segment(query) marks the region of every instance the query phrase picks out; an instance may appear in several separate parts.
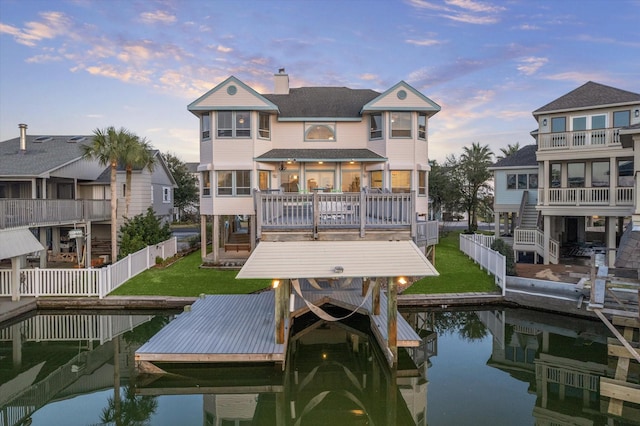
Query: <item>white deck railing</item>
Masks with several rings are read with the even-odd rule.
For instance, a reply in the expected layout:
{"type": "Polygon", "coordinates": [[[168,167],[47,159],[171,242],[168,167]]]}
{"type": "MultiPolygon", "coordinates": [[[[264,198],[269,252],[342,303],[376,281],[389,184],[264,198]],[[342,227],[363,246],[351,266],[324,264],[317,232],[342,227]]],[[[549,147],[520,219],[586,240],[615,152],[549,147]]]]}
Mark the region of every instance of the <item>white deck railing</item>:
{"type": "MultiPolygon", "coordinates": [[[[115,263],[99,269],[20,269],[20,278],[19,292],[20,296],[38,297],[43,296],[82,296],[102,298],[131,278],[155,265],[156,256],[164,259],[174,256],[177,252],[177,239],[174,237],[159,244],[147,247],[122,259],[115,263]]],[[[0,270],[0,296],[11,296],[11,270],[0,270]]]]}
{"type": "Polygon", "coordinates": [[[490,246],[496,238],[493,236],[478,234],[460,234],[460,241],[459,239],[460,250],[476,262],[489,273],[494,275],[495,279],[495,284],[502,289],[502,295],[505,296],[506,286],[506,260],[505,256],[498,252],[491,249],[490,246]]]}
{"type": "MultiPolygon", "coordinates": [[[[514,242],[513,247],[515,251],[536,252],[539,256],[544,256],[544,233],[537,229],[524,229],[516,228],[514,235],[514,242]]],[[[549,239],[549,262],[555,264],[559,263],[559,242],[553,239],[549,239]]]]}
{"type": "Polygon", "coordinates": [[[608,128],[606,129],[596,129],[592,130],[550,133],[539,133],[538,138],[539,142],[538,147],[539,150],[575,149],[586,149],[613,146],[620,146],[619,128],[608,128]]]}
{"type": "Polygon", "coordinates": [[[0,229],[29,226],[36,226],[51,225],[89,220],[105,220],[110,218],[110,200],[69,200],[47,199],[0,199],[0,229]]]}
{"type": "Polygon", "coordinates": [[[335,228],[359,230],[362,235],[368,229],[410,229],[414,236],[416,222],[414,200],[414,193],[272,193],[256,191],[255,196],[257,219],[257,236],[260,237],[263,230],[286,230],[301,229],[318,230],[335,228]]]}
{"type": "Polygon", "coordinates": [[[538,204],[551,205],[587,206],[591,205],[604,206],[634,206],[634,194],[635,192],[633,187],[592,187],[588,188],[547,188],[538,190],[538,204]],[[613,199],[611,196],[612,192],[614,195],[613,199]]]}
{"type": "Polygon", "coordinates": [[[428,246],[437,245],[439,242],[439,225],[438,221],[416,221],[416,236],[415,241],[417,245],[424,245],[428,246]]]}

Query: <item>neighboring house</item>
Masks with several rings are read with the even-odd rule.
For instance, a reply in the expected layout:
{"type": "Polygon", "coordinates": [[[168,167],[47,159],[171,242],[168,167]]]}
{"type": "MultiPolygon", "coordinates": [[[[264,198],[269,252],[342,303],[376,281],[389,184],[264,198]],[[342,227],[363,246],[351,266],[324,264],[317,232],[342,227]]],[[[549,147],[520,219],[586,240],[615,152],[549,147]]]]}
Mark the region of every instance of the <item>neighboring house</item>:
{"type": "Polygon", "coordinates": [[[494,203],[493,208],[496,215],[495,228],[495,235],[512,235],[516,227],[537,228],[537,219],[538,213],[536,208],[538,193],[538,164],[536,160],[536,144],[523,147],[516,152],[496,162],[489,170],[493,172],[494,178],[494,203]],[[499,228],[502,223],[502,230],[499,228]]]}
{"type": "MultiPolygon", "coordinates": [[[[156,215],[164,222],[171,223],[174,217],[173,192],[177,185],[161,154],[158,150],[153,150],[154,165],[152,173],[145,167],[134,167],[132,175],[132,190],[128,215],[129,219],[140,214],[145,214],[148,208],[152,207],[156,215]]],[[[88,198],[99,198],[103,196],[110,200],[110,168],[108,167],[93,181],[80,184],[80,193],[88,198]]],[[[126,172],[124,166],[119,166],[117,170],[118,218],[119,227],[124,223],[125,205],[126,172]]]]}
{"type": "MultiPolygon", "coordinates": [[[[84,257],[86,266],[90,266],[93,258],[110,253],[110,192],[108,178],[104,183],[104,177],[109,170],[96,161],[82,159],[82,145],[89,144],[93,136],[82,135],[56,136],[27,135],[27,125],[20,124],[20,136],[0,143],[0,251],[5,259],[40,251],[40,267],[46,267],[47,255],[55,259],[79,261],[76,251],[77,240],[69,237],[69,231],[82,232],[82,236],[91,236],[85,252],[80,251],[80,258],[84,257]],[[40,243],[35,250],[33,244],[29,245],[30,251],[17,250],[21,239],[29,240],[35,237],[40,243]]],[[[170,220],[173,209],[173,187],[175,183],[163,162],[159,161],[159,165],[152,175],[146,169],[134,171],[132,182],[134,188],[130,215],[145,212],[148,206],[153,206],[156,213],[170,220]]],[[[118,173],[119,215],[124,213],[124,195],[122,191],[124,182],[124,171],[118,173]]]]}
{"type": "MultiPolygon", "coordinates": [[[[189,172],[196,180],[196,184],[198,188],[201,188],[201,174],[198,170],[198,166],[201,164],[197,162],[187,162],[185,164],[189,172]]],[[[197,214],[199,211],[199,200],[189,205],[185,210],[185,213],[193,214],[197,214]]]]}
{"type": "MultiPolygon", "coordinates": [[[[514,250],[519,243],[536,243],[545,263],[558,262],[559,246],[589,243],[586,229],[591,218],[601,218],[605,224],[605,234],[602,243],[607,249],[608,265],[614,265],[616,254],[623,255],[617,244],[631,215],[640,226],[640,209],[638,205],[638,176],[640,168],[639,138],[640,112],[640,94],[627,91],[592,82],[589,82],[532,112],[539,126],[531,135],[537,140],[536,158],[539,166],[538,195],[537,209],[542,216],[542,227],[537,236],[515,234],[514,239],[514,250]]],[[[630,255],[640,256],[638,249],[630,255]]],[[[634,232],[631,225],[628,232],[634,232]]]]}
{"type": "Polygon", "coordinates": [[[415,227],[416,218],[426,219],[428,211],[428,119],[441,110],[437,104],[403,81],[381,93],[372,90],[341,87],[312,87],[290,88],[288,75],[282,70],[274,76],[275,90],[273,94],[260,94],[237,78],[230,77],[190,104],[188,108],[200,121],[200,211],[203,231],[207,216],[213,216],[214,260],[218,257],[218,241],[227,242],[233,233],[249,233],[246,243],[251,247],[277,228],[299,231],[298,238],[334,238],[330,231],[340,228],[344,231],[355,228],[363,236],[370,225],[359,214],[371,213],[374,202],[381,210],[376,215],[399,218],[401,211],[404,218],[395,222],[396,228],[389,223],[380,225],[380,231],[398,232],[401,227],[415,227]],[[360,200],[360,194],[387,194],[387,205],[372,197],[360,200]],[[295,228],[291,223],[294,212],[298,214],[295,228]],[[278,194],[291,194],[287,200],[278,194]],[[276,216],[288,219],[278,223],[276,216]],[[392,214],[392,204],[398,208],[392,214]]]}

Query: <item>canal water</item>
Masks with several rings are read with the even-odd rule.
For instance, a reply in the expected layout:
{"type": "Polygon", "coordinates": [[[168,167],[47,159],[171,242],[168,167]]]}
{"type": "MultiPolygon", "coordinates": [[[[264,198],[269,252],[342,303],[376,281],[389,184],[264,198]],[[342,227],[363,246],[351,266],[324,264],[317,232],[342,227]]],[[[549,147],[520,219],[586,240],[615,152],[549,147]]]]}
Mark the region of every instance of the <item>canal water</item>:
{"type": "MultiPolygon", "coordinates": [[[[29,425],[357,425],[640,425],[640,406],[624,403],[621,416],[608,414],[609,399],[599,395],[599,377],[614,377],[617,359],[607,355],[608,330],[598,322],[526,310],[447,311],[434,310],[402,312],[422,337],[422,346],[403,352],[397,371],[390,370],[376,341],[368,334],[368,319],[356,316],[344,323],[326,323],[310,314],[297,320],[290,342],[286,369],[269,365],[163,365],[166,375],[138,375],[134,367],[134,351],[167,324],[175,314],[147,315],[134,314],[102,315],[86,312],[71,314],[40,314],[0,329],[0,426],[29,425]]],[[[629,375],[637,384],[639,369],[633,362],[629,375]]]]}

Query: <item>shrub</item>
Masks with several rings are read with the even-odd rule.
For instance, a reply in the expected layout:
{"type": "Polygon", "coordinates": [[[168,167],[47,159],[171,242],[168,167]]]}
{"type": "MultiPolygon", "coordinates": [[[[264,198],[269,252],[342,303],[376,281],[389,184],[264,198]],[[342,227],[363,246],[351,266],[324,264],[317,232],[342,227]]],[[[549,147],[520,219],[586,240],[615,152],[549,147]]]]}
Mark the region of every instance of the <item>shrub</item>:
{"type": "Polygon", "coordinates": [[[155,260],[155,264],[158,265],[162,264],[164,259],[160,256],[156,256],[155,260]]]}
{"type": "Polygon", "coordinates": [[[171,237],[171,231],[168,223],[162,225],[160,220],[156,217],[152,209],[148,208],[146,214],[140,214],[129,219],[125,219],[125,223],[121,228],[120,258],[126,257],[128,254],[137,252],[147,246],[159,243],[168,239],[171,237]]]}
{"type": "Polygon", "coordinates": [[[505,256],[506,262],[506,274],[510,276],[517,276],[515,265],[515,260],[513,250],[511,246],[502,239],[496,238],[492,244],[491,249],[500,253],[505,256]]]}

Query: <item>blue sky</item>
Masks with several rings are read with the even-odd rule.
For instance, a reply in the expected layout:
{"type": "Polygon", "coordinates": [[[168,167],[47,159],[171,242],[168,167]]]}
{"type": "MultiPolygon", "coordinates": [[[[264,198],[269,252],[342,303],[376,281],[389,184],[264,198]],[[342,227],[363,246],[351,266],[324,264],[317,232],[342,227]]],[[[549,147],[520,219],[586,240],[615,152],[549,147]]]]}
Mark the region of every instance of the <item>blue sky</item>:
{"type": "Polygon", "coordinates": [[[292,86],[343,86],[384,91],[403,79],[443,107],[430,121],[430,157],[442,162],[447,154],[460,154],[464,146],[476,142],[489,145],[494,152],[517,142],[522,146],[534,142],[528,133],[537,126],[530,112],[590,80],[640,93],[640,0],[521,0],[495,1],[457,0],[323,0],[215,1],[163,0],[155,1],[25,0],[0,0],[0,141],[18,136],[18,123],[27,123],[29,134],[85,135],[109,125],[127,128],[150,140],[156,148],[176,154],[185,161],[198,161],[198,122],[185,106],[232,74],[263,94],[273,91],[273,73],[285,67],[292,86]]]}

